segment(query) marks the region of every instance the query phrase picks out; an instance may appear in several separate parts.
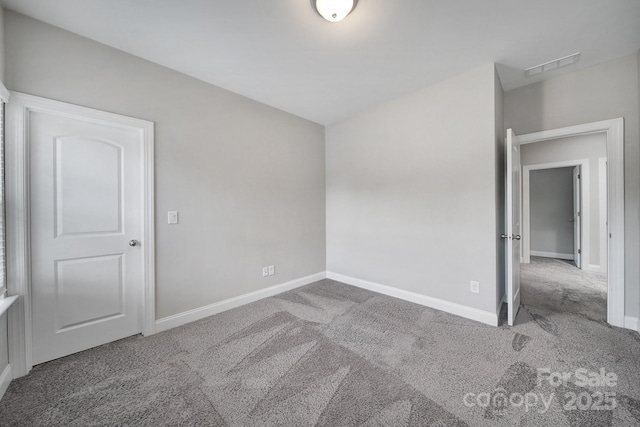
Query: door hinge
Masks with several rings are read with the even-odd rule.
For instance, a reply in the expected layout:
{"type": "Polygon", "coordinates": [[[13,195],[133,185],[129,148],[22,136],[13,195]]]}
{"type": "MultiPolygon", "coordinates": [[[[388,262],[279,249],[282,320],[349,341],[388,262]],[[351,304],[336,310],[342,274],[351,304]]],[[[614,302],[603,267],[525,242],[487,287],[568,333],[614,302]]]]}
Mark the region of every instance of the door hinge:
{"type": "Polygon", "coordinates": [[[578,249],[578,254],[581,254],[581,249],[578,249]]]}
{"type": "Polygon", "coordinates": [[[581,212],[578,212],[577,215],[579,217],[581,217],[581,212]]]}
{"type": "Polygon", "coordinates": [[[579,173],[577,176],[577,179],[580,179],[581,177],[581,176],[579,173]]]}

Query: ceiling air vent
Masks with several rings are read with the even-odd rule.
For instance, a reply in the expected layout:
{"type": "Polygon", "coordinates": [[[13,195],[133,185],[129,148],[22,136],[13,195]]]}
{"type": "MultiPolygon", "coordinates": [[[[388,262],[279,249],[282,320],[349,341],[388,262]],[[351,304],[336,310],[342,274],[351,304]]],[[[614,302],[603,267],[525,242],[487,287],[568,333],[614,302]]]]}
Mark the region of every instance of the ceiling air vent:
{"type": "Polygon", "coordinates": [[[580,52],[563,57],[532,67],[525,69],[525,77],[529,77],[546,72],[559,68],[573,64],[577,63],[580,58],[580,52]]]}

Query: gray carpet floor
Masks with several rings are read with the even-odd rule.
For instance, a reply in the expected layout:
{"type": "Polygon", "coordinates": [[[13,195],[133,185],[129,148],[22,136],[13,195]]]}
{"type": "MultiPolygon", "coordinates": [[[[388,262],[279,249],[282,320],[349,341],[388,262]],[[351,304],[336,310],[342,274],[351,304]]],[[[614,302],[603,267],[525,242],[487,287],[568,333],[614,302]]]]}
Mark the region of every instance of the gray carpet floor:
{"type": "Polygon", "coordinates": [[[0,424],[36,426],[171,426],[494,426],[631,426],[640,424],[640,335],[574,313],[560,312],[524,305],[520,310],[515,327],[493,327],[329,280],[325,280],[150,337],[135,336],[37,366],[29,376],[13,381],[0,404],[0,424]],[[600,372],[601,368],[618,376],[614,384],[586,384],[574,374],[563,383],[552,384],[537,370],[546,369],[551,373],[600,372]],[[615,399],[615,409],[606,409],[598,393],[615,399]],[[546,412],[542,403],[532,406],[534,394],[550,402],[546,412]],[[575,410],[572,396],[582,396],[575,410]]]}
{"type": "Polygon", "coordinates": [[[607,274],[580,270],[570,261],[540,257],[531,257],[531,263],[521,265],[521,281],[522,303],[530,306],[541,307],[554,311],[578,314],[593,320],[606,322],[607,316],[607,274]]]}

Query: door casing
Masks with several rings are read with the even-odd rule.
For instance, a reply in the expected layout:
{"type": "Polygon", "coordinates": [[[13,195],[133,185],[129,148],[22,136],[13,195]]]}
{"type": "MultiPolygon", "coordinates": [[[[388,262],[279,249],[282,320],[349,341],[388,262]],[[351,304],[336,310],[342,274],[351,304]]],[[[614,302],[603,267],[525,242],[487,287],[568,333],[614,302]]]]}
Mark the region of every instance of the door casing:
{"type": "MultiPolygon", "coordinates": [[[[590,180],[589,163],[588,159],[575,160],[528,165],[523,166],[522,193],[523,196],[522,201],[523,205],[522,214],[523,233],[522,240],[523,244],[522,259],[522,263],[530,263],[531,250],[530,221],[530,172],[536,170],[543,170],[559,168],[580,166],[582,183],[581,188],[581,201],[582,206],[589,206],[590,198],[588,189],[590,180]]],[[[590,238],[586,228],[590,220],[590,214],[589,209],[582,209],[582,219],[580,223],[581,255],[582,260],[589,259],[590,249],[590,238]]],[[[584,264],[580,269],[587,269],[584,264]]]]}
{"type": "Polygon", "coordinates": [[[604,133],[606,137],[607,155],[607,168],[608,228],[609,234],[607,254],[608,258],[607,267],[608,287],[607,310],[607,322],[613,326],[625,327],[625,289],[624,210],[624,118],[613,119],[567,127],[532,133],[518,136],[521,145],[526,144],[588,134],[604,133]]]}
{"type": "Polygon", "coordinates": [[[32,369],[32,347],[30,260],[30,236],[29,227],[30,221],[29,152],[28,123],[31,112],[44,112],[96,123],[102,123],[139,131],[142,144],[141,168],[143,224],[142,228],[143,272],[143,285],[140,311],[143,315],[143,335],[152,335],[155,331],[155,279],[154,200],[154,126],[152,122],[70,104],[12,91],[10,101],[7,105],[5,153],[6,164],[7,246],[7,284],[9,294],[20,297],[9,312],[9,361],[14,379],[25,375],[32,369]]]}
{"type": "MultiPolygon", "coordinates": [[[[582,235],[582,220],[583,210],[582,198],[582,191],[584,187],[581,185],[582,179],[582,170],[581,166],[575,166],[572,171],[573,187],[573,211],[574,219],[573,217],[574,241],[574,262],[578,268],[582,268],[582,253],[581,249],[582,235]]],[[[589,210],[589,207],[586,203],[585,205],[589,210]]]]}

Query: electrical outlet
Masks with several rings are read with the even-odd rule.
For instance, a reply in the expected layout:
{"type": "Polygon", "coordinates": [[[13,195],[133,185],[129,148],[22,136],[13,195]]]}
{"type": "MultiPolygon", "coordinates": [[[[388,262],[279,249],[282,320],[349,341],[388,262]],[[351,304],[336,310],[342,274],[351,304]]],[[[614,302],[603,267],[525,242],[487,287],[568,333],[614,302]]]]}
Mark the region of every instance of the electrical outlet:
{"type": "Polygon", "coordinates": [[[276,266],[272,265],[268,267],[268,274],[269,276],[273,276],[275,273],[275,267],[276,266]]]}
{"type": "Polygon", "coordinates": [[[168,211],[168,224],[178,224],[178,212],[176,211],[168,211]]]}
{"type": "Polygon", "coordinates": [[[263,267],[262,270],[262,276],[265,277],[269,276],[269,267],[263,267]]]}
{"type": "Polygon", "coordinates": [[[478,294],[480,291],[480,287],[479,289],[480,283],[477,281],[470,281],[470,292],[478,294]]]}

